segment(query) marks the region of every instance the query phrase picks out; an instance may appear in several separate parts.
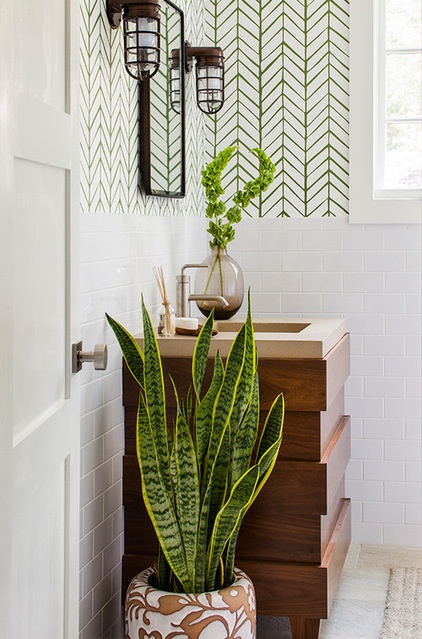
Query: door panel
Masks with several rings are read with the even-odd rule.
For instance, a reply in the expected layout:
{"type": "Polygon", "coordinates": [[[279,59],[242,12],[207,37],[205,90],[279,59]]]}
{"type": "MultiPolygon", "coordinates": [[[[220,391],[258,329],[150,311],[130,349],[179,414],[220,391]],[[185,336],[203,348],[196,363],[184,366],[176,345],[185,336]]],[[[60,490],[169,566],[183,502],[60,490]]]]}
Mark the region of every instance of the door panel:
{"type": "Polygon", "coordinates": [[[19,441],[25,432],[32,431],[36,424],[42,424],[40,417],[54,412],[65,398],[65,377],[66,373],[65,342],[66,307],[65,303],[66,265],[64,252],[66,225],[66,177],[64,169],[19,159],[15,159],[15,186],[16,210],[13,220],[13,258],[14,288],[13,409],[14,442],[19,441]]]}
{"type": "Polygon", "coordinates": [[[18,620],[19,636],[48,637],[63,637],[65,565],[64,533],[65,527],[63,504],[65,493],[65,477],[64,464],[60,464],[25,500],[13,518],[14,539],[13,552],[13,574],[12,599],[14,608],[12,612],[14,619],[18,620]],[[31,546],[27,542],[28,530],[31,530],[31,546]],[[34,591],[34,579],[37,583],[37,587],[34,591]]]}
{"type": "Polygon", "coordinates": [[[67,30],[66,19],[66,2],[54,0],[41,0],[36,2],[25,0],[14,0],[14,19],[15,85],[18,91],[22,91],[60,110],[64,110],[66,99],[66,58],[65,54],[67,30]]]}

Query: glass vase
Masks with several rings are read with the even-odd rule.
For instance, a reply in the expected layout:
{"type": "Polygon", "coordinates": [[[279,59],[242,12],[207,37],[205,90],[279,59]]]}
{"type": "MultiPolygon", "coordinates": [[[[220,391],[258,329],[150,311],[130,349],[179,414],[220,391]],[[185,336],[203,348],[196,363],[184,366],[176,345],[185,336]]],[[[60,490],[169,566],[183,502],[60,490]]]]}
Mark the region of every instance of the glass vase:
{"type": "Polygon", "coordinates": [[[197,269],[195,278],[194,291],[195,295],[217,296],[224,298],[228,304],[226,306],[222,300],[213,299],[196,301],[197,306],[203,315],[208,316],[214,307],[214,319],[227,319],[233,316],[240,308],[242,304],[244,295],[244,285],[242,269],[238,263],[228,255],[227,250],[217,247],[213,247],[211,254],[201,263],[208,268],[201,268],[197,269]]]}

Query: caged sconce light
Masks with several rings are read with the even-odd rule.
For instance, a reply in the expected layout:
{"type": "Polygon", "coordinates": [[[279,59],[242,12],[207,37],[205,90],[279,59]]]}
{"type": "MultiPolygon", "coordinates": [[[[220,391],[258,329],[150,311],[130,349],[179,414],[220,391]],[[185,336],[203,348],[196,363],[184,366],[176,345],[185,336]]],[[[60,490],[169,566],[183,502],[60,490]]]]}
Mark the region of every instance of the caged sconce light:
{"type": "Polygon", "coordinates": [[[123,22],[124,50],[125,67],[130,76],[136,80],[144,80],[152,77],[158,72],[160,61],[160,0],[107,0],[107,14],[111,27],[115,29],[123,22]]]}
{"type": "MultiPolygon", "coordinates": [[[[111,27],[116,29],[123,21],[124,48],[125,67],[130,76],[137,80],[144,80],[152,77],[157,73],[160,63],[160,0],[107,0],[107,14],[111,27]]],[[[224,101],[224,59],[222,49],[218,47],[193,47],[186,41],[185,46],[185,71],[188,73],[192,71],[195,59],[196,77],[196,101],[200,110],[208,114],[215,114],[222,108],[224,101]]],[[[180,81],[182,76],[180,72],[180,49],[171,50],[169,61],[171,107],[176,113],[180,113],[180,81]]],[[[173,3],[164,0],[168,5],[173,3]]]]}
{"type": "MultiPolygon", "coordinates": [[[[186,62],[185,67],[187,73],[192,71],[195,58],[196,78],[196,99],[199,109],[205,113],[210,114],[217,113],[222,107],[224,103],[224,59],[221,47],[192,47],[187,41],[185,44],[185,58],[186,62]]],[[[179,51],[173,49],[170,60],[170,82],[171,104],[172,108],[177,112],[180,98],[180,70],[179,51]]]]}

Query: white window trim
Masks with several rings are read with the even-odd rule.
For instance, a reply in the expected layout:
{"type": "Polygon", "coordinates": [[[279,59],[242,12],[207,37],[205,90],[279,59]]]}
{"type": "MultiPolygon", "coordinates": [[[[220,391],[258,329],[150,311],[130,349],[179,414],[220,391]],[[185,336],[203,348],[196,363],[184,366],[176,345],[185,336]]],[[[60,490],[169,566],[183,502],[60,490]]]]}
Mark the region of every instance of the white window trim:
{"type": "MultiPolygon", "coordinates": [[[[376,17],[376,0],[351,0],[350,5],[350,154],[350,183],[349,222],[363,224],[422,223],[422,203],[420,199],[412,199],[408,197],[396,198],[388,197],[376,198],[374,192],[374,165],[373,142],[377,137],[374,128],[374,115],[375,100],[373,82],[374,56],[374,21],[376,17]]],[[[395,195],[397,191],[390,194],[395,195]]]]}

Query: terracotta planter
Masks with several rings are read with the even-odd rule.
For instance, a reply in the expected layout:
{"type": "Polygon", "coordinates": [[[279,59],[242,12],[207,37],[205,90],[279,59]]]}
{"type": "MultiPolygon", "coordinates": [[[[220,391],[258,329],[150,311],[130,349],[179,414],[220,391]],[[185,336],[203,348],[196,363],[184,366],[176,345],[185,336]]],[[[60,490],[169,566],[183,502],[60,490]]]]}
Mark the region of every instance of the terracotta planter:
{"type": "Polygon", "coordinates": [[[229,587],[211,592],[196,594],[179,594],[162,591],[151,586],[148,580],[153,573],[152,567],[138,574],[131,582],[127,592],[125,608],[125,639],[256,639],[256,611],[254,587],[248,576],[239,569],[235,569],[235,582],[229,587]]]}

